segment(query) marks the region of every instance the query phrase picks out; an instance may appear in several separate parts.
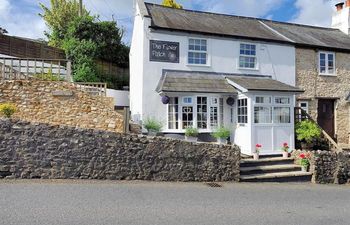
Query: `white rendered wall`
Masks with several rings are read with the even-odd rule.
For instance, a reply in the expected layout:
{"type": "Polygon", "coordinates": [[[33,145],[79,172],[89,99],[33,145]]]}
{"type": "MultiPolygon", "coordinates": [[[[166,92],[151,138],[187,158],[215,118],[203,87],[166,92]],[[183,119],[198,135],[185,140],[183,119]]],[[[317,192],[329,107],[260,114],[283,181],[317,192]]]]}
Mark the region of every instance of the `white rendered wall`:
{"type": "Polygon", "coordinates": [[[332,21],[332,28],[335,28],[340,30],[346,34],[349,34],[350,22],[350,8],[348,7],[344,7],[343,9],[339,11],[335,11],[333,14],[332,21]]]}
{"type": "Polygon", "coordinates": [[[110,97],[114,98],[114,105],[117,106],[121,107],[125,107],[129,106],[130,101],[129,98],[129,91],[116,90],[112,89],[107,89],[107,94],[106,92],[107,97],[110,97]]]}

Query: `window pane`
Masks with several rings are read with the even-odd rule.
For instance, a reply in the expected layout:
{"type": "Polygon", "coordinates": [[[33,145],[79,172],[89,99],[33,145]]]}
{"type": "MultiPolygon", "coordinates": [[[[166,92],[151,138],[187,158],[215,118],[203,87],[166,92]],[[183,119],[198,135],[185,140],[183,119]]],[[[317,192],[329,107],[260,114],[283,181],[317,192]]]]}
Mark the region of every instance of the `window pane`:
{"type": "Polygon", "coordinates": [[[207,97],[197,97],[197,127],[200,129],[207,129],[207,97]]]}
{"type": "Polygon", "coordinates": [[[272,118],[271,107],[255,107],[254,110],[254,122],[257,123],[272,123],[272,118]]]}
{"type": "Polygon", "coordinates": [[[274,110],[274,122],[277,123],[289,123],[291,122],[290,113],[290,108],[288,107],[275,107],[274,110]]]}
{"type": "Polygon", "coordinates": [[[178,116],[179,118],[178,109],[178,97],[171,97],[168,106],[168,129],[179,129],[178,116]]]}
{"type": "Polygon", "coordinates": [[[286,97],[275,97],[275,103],[278,104],[290,104],[290,98],[286,97]]]}
{"type": "Polygon", "coordinates": [[[271,102],[271,97],[265,96],[257,96],[256,99],[256,103],[261,104],[265,103],[266,104],[270,104],[271,102]]]}
{"type": "Polygon", "coordinates": [[[210,107],[210,125],[212,129],[214,129],[218,127],[218,107],[210,107]]]}
{"type": "Polygon", "coordinates": [[[238,100],[237,117],[238,123],[248,123],[247,104],[247,99],[240,99],[238,100]]]}
{"type": "Polygon", "coordinates": [[[191,106],[184,106],[186,107],[182,107],[182,117],[183,125],[183,129],[185,129],[189,127],[193,127],[193,107],[191,106]]]}

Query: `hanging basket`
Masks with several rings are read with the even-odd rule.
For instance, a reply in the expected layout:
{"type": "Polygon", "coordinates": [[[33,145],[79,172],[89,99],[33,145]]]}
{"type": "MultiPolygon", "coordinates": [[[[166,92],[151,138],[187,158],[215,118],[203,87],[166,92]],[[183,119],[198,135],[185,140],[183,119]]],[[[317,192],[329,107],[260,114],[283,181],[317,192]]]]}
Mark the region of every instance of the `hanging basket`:
{"type": "Polygon", "coordinates": [[[233,97],[228,97],[230,98],[227,98],[226,102],[229,106],[233,106],[235,102],[235,101],[233,97]]]}
{"type": "Polygon", "coordinates": [[[163,104],[168,104],[170,101],[170,97],[166,96],[163,96],[162,95],[161,100],[163,104]]]}

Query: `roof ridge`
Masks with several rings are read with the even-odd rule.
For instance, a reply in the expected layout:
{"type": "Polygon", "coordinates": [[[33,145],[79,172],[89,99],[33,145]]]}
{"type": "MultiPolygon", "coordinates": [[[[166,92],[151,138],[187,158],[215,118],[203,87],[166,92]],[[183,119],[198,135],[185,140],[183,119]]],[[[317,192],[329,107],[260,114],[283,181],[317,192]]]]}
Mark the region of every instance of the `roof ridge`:
{"type": "Polygon", "coordinates": [[[211,12],[196,10],[190,9],[186,9],[182,8],[182,9],[173,8],[169,7],[154,3],[145,2],[146,5],[150,5],[157,6],[173,10],[185,11],[195,13],[208,14],[221,16],[230,17],[240,18],[245,19],[256,20],[264,22],[265,21],[269,22],[276,23],[291,25],[305,27],[315,28],[319,29],[334,30],[338,31],[338,29],[329,27],[324,27],[320,26],[310,25],[295,23],[287,22],[272,20],[261,18],[245,16],[234,15],[230,14],[220,13],[211,12]]]}

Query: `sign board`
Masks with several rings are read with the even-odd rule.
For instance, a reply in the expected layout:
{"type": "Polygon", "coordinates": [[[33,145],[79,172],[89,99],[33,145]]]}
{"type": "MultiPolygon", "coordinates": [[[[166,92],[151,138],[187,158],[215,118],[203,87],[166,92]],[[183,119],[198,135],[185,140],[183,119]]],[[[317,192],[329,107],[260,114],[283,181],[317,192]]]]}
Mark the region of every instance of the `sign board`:
{"type": "Polygon", "coordinates": [[[150,40],[150,61],[160,62],[179,63],[179,42],[172,42],[162,41],[150,40]]]}

